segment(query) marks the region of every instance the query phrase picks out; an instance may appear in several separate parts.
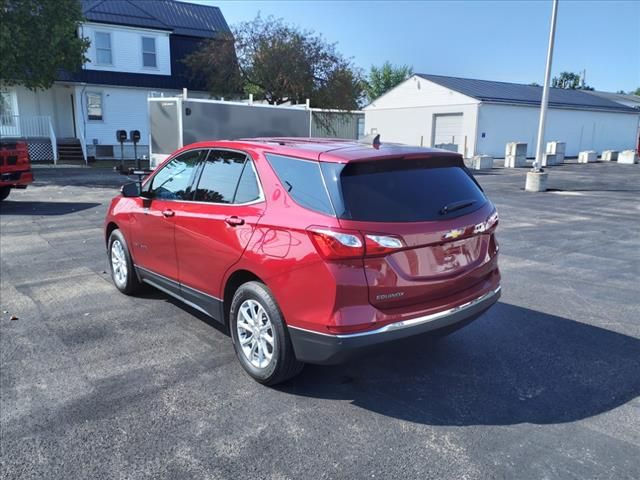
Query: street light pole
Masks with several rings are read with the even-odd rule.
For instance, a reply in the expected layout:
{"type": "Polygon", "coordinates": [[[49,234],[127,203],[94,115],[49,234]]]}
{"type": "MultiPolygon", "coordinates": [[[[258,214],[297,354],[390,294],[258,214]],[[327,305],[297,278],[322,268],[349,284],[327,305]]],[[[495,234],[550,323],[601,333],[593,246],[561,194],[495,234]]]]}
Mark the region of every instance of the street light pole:
{"type": "Polygon", "coordinates": [[[556,23],[558,0],[553,0],[551,22],[547,55],[544,85],[541,106],[538,132],[537,143],[536,156],[533,168],[535,172],[540,172],[544,153],[545,126],[548,103],[553,52],[555,36],[556,23]]]}

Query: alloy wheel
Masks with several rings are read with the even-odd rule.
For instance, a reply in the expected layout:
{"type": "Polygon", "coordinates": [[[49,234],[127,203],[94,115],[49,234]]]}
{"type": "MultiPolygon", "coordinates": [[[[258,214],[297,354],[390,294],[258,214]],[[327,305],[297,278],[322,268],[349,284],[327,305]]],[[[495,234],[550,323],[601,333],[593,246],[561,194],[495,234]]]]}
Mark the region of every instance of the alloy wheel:
{"type": "Polygon", "coordinates": [[[124,248],[120,240],[116,239],[112,242],[111,249],[111,261],[113,276],[114,280],[118,286],[123,287],[126,285],[128,272],[127,262],[124,248]]]}
{"type": "Polygon", "coordinates": [[[273,328],[270,318],[263,306],[258,302],[252,299],[247,299],[240,306],[236,325],[239,345],[246,359],[256,368],[263,369],[267,367],[272,361],[275,348],[275,344],[273,328]]]}

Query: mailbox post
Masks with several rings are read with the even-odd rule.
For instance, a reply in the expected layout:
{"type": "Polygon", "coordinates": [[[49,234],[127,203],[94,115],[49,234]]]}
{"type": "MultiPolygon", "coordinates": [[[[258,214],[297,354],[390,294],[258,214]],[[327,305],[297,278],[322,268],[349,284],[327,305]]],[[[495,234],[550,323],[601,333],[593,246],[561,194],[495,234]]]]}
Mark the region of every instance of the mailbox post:
{"type": "Polygon", "coordinates": [[[124,171],[124,150],[123,145],[124,143],[127,139],[127,134],[126,130],[117,130],[116,133],[116,138],[119,143],[120,143],[121,149],[121,170],[124,171]]]}
{"type": "Polygon", "coordinates": [[[137,154],[137,144],[140,140],[140,131],[138,130],[131,130],[130,133],[130,139],[133,143],[134,147],[134,153],[136,169],[140,170],[141,166],[140,165],[140,161],[137,154]]]}

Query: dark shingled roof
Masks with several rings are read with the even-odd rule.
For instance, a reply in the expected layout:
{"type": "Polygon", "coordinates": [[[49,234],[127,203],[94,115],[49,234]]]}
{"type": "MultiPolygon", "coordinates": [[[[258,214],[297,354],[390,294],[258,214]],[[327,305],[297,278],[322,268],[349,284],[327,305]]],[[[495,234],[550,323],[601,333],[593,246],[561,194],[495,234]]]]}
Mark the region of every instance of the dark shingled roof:
{"type": "Polygon", "coordinates": [[[230,30],[227,23],[218,7],[196,4],[173,0],[82,0],[83,14],[88,21],[118,25],[156,29],[167,30],[179,35],[203,38],[212,38],[221,33],[228,33],[230,30]]]}
{"type": "MultiPolygon", "coordinates": [[[[450,89],[484,102],[493,103],[537,106],[541,104],[542,93],[543,87],[512,83],[462,78],[425,74],[416,74],[420,77],[450,89]]],[[[619,112],[639,113],[634,109],[623,105],[579,90],[551,88],[549,96],[549,107],[587,110],[595,110],[619,112]]]]}

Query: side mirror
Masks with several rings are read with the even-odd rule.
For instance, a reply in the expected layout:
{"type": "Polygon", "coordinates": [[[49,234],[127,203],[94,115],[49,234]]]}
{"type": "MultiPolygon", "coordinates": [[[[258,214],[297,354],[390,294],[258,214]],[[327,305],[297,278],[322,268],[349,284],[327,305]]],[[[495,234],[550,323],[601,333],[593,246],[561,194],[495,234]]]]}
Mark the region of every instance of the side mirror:
{"type": "Polygon", "coordinates": [[[139,197],[141,194],[140,182],[132,182],[126,184],[121,187],[121,192],[123,197],[139,197]]]}

